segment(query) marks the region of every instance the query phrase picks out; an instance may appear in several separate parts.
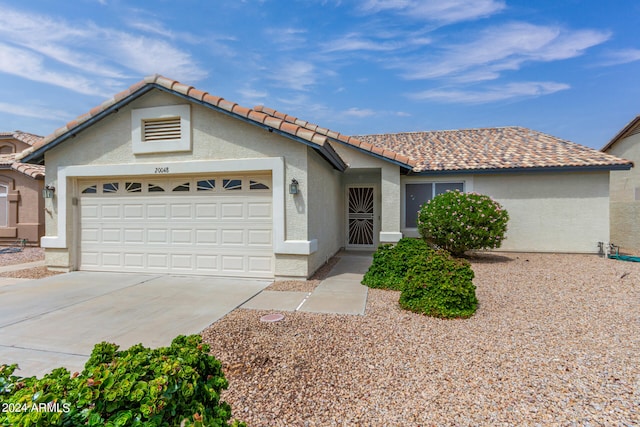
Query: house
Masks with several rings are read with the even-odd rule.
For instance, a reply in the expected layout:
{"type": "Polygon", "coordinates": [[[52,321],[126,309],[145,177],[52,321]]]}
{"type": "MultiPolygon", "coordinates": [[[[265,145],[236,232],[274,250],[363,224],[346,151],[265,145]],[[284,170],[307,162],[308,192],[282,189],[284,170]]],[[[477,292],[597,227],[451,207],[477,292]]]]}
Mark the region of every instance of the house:
{"type": "Polygon", "coordinates": [[[42,137],[24,132],[16,131],[14,132],[0,132],[0,245],[14,245],[18,242],[37,245],[44,234],[44,207],[41,193],[44,180],[44,166],[25,164],[16,161],[16,155],[39,141],[42,137]]]}
{"type": "Polygon", "coordinates": [[[435,194],[453,188],[489,194],[505,205],[512,217],[505,250],[595,252],[599,241],[608,239],[608,171],[631,167],[625,160],[523,128],[509,128],[351,137],[265,107],[247,108],[159,75],[148,77],[66,125],[22,153],[22,161],[40,164],[46,160],[47,184],[55,187],[54,197],[48,200],[47,234],[42,240],[48,266],[58,269],[147,272],[276,278],[306,278],[341,248],[371,250],[381,243],[398,241],[403,235],[416,235],[415,216],[419,206],[435,194]]]}
{"type": "MultiPolygon", "coordinates": [[[[636,166],[628,170],[612,171],[610,181],[610,241],[619,247],[622,252],[640,255],[640,172],[636,166]]],[[[637,162],[640,161],[640,116],[637,116],[629,123],[602,148],[603,152],[637,162]]]]}

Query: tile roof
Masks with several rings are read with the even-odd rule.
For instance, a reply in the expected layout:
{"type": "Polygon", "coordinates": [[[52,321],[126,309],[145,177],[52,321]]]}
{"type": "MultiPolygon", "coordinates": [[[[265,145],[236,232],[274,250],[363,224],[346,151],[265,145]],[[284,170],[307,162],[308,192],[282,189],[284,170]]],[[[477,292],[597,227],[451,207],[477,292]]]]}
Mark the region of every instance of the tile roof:
{"type": "Polygon", "coordinates": [[[520,127],[491,128],[402,133],[355,136],[359,140],[380,148],[400,153],[416,161],[414,172],[495,171],[518,169],[553,168],[627,168],[631,166],[631,162],[599,151],[536,131],[520,127]]]}
{"type": "Polygon", "coordinates": [[[410,167],[415,167],[417,164],[416,160],[404,154],[400,151],[387,147],[383,147],[370,143],[359,137],[345,135],[319,126],[264,106],[256,106],[254,109],[265,113],[272,117],[277,118],[304,128],[308,130],[325,136],[331,139],[386,158],[410,167]]]}
{"type": "Polygon", "coordinates": [[[41,165],[37,165],[19,162],[20,161],[16,161],[16,152],[11,154],[0,154],[0,170],[5,170],[9,169],[14,170],[23,174],[31,177],[35,179],[44,179],[45,175],[45,167],[41,165]]]}
{"type": "MultiPolygon", "coordinates": [[[[13,153],[9,154],[0,154],[0,170],[4,170],[11,169],[36,179],[44,179],[45,174],[45,170],[44,166],[28,164],[16,161],[16,158],[19,153],[13,153]]],[[[32,145],[42,139],[42,137],[34,134],[20,131],[14,131],[12,132],[0,132],[0,139],[13,139],[32,145]]]]}
{"type": "Polygon", "coordinates": [[[283,134],[295,137],[307,141],[313,146],[321,148],[320,152],[339,168],[346,168],[346,165],[328,142],[328,135],[266,113],[260,110],[241,106],[234,102],[215,96],[179,82],[159,75],[153,75],[147,77],[82,115],[71,121],[36,143],[30,148],[24,151],[20,156],[27,161],[42,160],[44,152],[52,145],[77,132],[81,131],[84,125],[100,118],[103,114],[108,113],[110,108],[115,107],[122,102],[126,102],[145,89],[159,88],[174,92],[204,105],[215,107],[228,113],[242,118],[283,134]]]}
{"type": "Polygon", "coordinates": [[[152,75],[135,84],[58,129],[50,135],[35,142],[18,156],[26,161],[42,161],[46,150],[63,141],[138,96],[154,88],[168,91],[266,128],[307,142],[336,167],[343,170],[347,166],[333,149],[330,143],[335,141],[382,158],[395,162],[415,172],[498,170],[543,168],[629,168],[633,163],[607,154],[535,131],[519,127],[513,127],[350,136],[330,130],[264,106],[248,108],[160,75],[152,75]]]}
{"type": "Polygon", "coordinates": [[[11,138],[18,140],[29,145],[33,145],[44,137],[41,136],[17,130],[12,132],[0,132],[0,139],[11,138]]]}

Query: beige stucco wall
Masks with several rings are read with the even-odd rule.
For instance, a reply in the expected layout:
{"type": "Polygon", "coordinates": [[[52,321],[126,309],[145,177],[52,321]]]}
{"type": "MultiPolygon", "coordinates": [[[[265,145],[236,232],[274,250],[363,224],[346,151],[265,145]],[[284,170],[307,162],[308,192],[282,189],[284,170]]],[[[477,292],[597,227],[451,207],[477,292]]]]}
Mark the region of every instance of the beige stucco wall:
{"type": "MultiPolygon", "coordinates": [[[[302,183],[302,199],[307,199],[308,195],[304,183],[310,182],[307,176],[307,145],[288,139],[226,115],[195,104],[191,104],[192,152],[141,154],[135,155],[132,148],[131,133],[131,109],[183,104],[187,101],[166,93],[155,90],[132,102],[115,113],[96,123],[75,137],[48,151],[45,156],[47,181],[58,187],[56,180],[58,168],[73,165],[108,165],[150,163],[160,166],[165,162],[258,158],[285,158],[285,184],[296,178],[302,183]]],[[[68,248],[47,250],[47,263],[53,267],[74,269],[74,227],[77,220],[71,196],[75,194],[74,182],[67,182],[72,194],[66,198],[66,210],[71,213],[64,218],[58,218],[58,196],[54,197],[50,207],[52,214],[48,216],[46,225],[47,235],[55,235],[57,231],[57,221],[66,221],[68,248]]],[[[309,236],[306,209],[300,210],[294,198],[285,197],[286,239],[305,241],[309,236]]],[[[276,254],[275,275],[292,276],[306,276],[309,268],[307,256],[289,255],[280,257],[276,254]]]]}
{"type": "MultiPolygon", "coordinates": [[[[40,237],[44,234],[45,221],[44,200],[42,196],[43,180],[34,178],[14,170],[8,166],[0,171],[0,182],[9,187],[9,227],[0,228],[0,244],[14,245],[17,240],[25,240],[31,245],[38,245],[40,237]]],[[[11,138],[0,140],[0,147],[7,145],[11,147],[15,152],[19,152],[29,147],[26,143],[11,138]]]]}
{"type": "Polygon", "coordinates": [[[634,162],[634,167],[627,171],[612,171],[610,179],[610,214],[611,242],[619,246],[622,252],[640,255],[640,170],[638,166],[640,162],[640,134],[638,133],[616,142],[607,152],[611,154],[634,162]]]}
{"type": "Polygon", "coordinates": [[[318,250],[310,256],[309,265],[309,274],[311,274],[323,264],[344,245],[344,218],[345,214],[344,197],[342,182],[343,174],[333,168],[313,150],[308,150],[308,180],[306,184],[309,188],[309,193],[313,196],[308,198],[305,204],[308,215],[309,238],[318,240],[318,250]]]}
{"type": "MultiPolygon", "coordinates": [[[[608,182],[608,171],[600,172],[575,172],[557,173],[547,172],[511,174],[449,175],[403,177],[402,183],[422,181],[427,182],[464,182],[465,191],[486,194],[500,203],[508,212],[510,216],[506,237],[499,251],[544,252],[597,253],[599,241],[607,242],[609,237],[608,182]]],[[[418,237],[417,229],[404,229],[406,236],[418,237]]]]}
{"type": "Polygon", "coordinates": [[[498,175],[475,175],[474,180],[474,192],[490,195],[505,207],[510,216],[507,235],[500,250],[523,251],[597,253],[599,240],[606,243],[609,239],[609,171],[596,172],[538,173],[498,175]]]}

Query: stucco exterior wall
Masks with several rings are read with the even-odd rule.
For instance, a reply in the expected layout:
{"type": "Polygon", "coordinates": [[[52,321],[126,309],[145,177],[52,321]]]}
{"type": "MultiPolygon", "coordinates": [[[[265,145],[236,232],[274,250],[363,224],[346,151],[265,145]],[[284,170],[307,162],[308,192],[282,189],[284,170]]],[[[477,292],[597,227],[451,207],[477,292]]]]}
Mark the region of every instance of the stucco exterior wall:
{"type": "MultiPolygon", "coordinates": [[[[609,171],[592,172],[488,174],[468,175],[470,174],[402,177],[403,185],[408,182],[462,182],[466,192],[474,192],[488,195],[500,203],[508,212],[510,217],[506,237],[498,251],[543,252],[597,253],[599,241],[607,242],[609,238],[609,171]]],[[[405,235],[418,238],[417,229],[404,229],[405,235]]]]}
{"type": "Polygon", "coordinates": [[[619,246],[622,252],[640,255],[640,133],[636,133],[615,143],[607,152],[608,153],[634,162],[634,167],[627,171],[612,171],[610,178],[610,216],[611,242],[619,246]]]}
{"type": "Polygon", "coordinates": [[[307,199],[306,207],[308,215],[309,239],[318,239],[318,250],[310,256],[309,265],[309,276],[323,264],[344,245],[344,218],[345,214],[344,197],[342,182],[342,174],[331,167],[328,163],[312,150],[308,149],[308,180],[306,184],[309,188],[309,192],[312,196],[307,199]]]}
{"type": "MultiPolygon", "coordinates": [[[[13,245],[19,240],[26,240],[29,245],[38,245],[40,238],[44,233],[45,221],[44,201],[42,197],[43,180],[33,178],[10,168],[10,165],[0,170],[0,182],[9,188],[8,200],[9,204],[8,215],[8,227],[0,227],[0,245],[13,245]]],[[[19,152],[29,147],[27,143],[11,138],[0,140],[0,147],[8,147],[15,152],[19,152]]]]}
{"type": "Polygon", "coordinates": [[[44,200],[42,196],[43,180],[33,178],[13,170],[0,170],[0,183],[9,187],[8,202],[8,220],[9,226],[0,228],[0,244],[13,245],[19,240],[26,240],[29,245],[38,245],[40,236],[44,235],[44,200]]]}
{"type": "Polygon", "coordinates": [[[475,175],[474,180],[474,192],[490,195],[504,206],[510,215],[507,234],[500,250],[512,251],[597,253],[599,241],[609,242],[609,171],[600,172],[535,173],[500,175],[475,175]]]}
{"type": "MultiPolygon", "coordinates": [[[[73,138],[48,151],[45,156],[47,181],[58,188],[57,175],[60,168],[73,165],[126,165],[149,164],[159,167],[166,162],[193,162],[206,160],[269,158],[284,158],[284,184],[295,178],[304,183],[309,182],[307,175],[307,147],[303,144],[267,131],[255,126],[195,104],[191,104],[191,129],[192,151],[166,153],[134,154],[132,144],[131,109],[158,106],[188,104],[185,100],[158,90],[154,90],[129,104],[110,116],[96,123],[73,138]]],[[[73,195],[78,193],[73,180],[67,184],[71,194],[63,200],[57,194],[50,203],[51,214],[47,219],[46,228],[48,236],[54,236],[58,228],[58,221],[66,221],[66,234],[67,248],[50,249],[47,259],[51,267],[74,269],[74,232],[77,214],[74,210],[73,195]],[[59,203],[66,203],[67,214],[65,218],[58,218],[59,203]]],[[[306,209],[300,209],[293,198],[285,197],[283,210],[286,218],[285,235],[287,240],[306,241],[309,234],[306,209]]],[[[295,276],[306,276],[309,269],[307,256],[288,255],[280,257],[276,254],[276,275],[295,276]]],[[[306,189],[302,187],[303,198],[307,198],[306,189]]]]}

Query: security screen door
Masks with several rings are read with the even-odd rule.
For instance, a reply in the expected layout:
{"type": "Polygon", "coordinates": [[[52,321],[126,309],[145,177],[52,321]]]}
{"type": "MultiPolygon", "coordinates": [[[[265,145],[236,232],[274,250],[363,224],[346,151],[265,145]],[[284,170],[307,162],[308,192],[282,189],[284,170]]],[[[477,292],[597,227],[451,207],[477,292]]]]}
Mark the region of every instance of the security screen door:
{"type": "Polygon", "coordinates": [[[374,187],[349,187],[348,192],[348,246],[358,248],[374,247],[374,187]]]}

